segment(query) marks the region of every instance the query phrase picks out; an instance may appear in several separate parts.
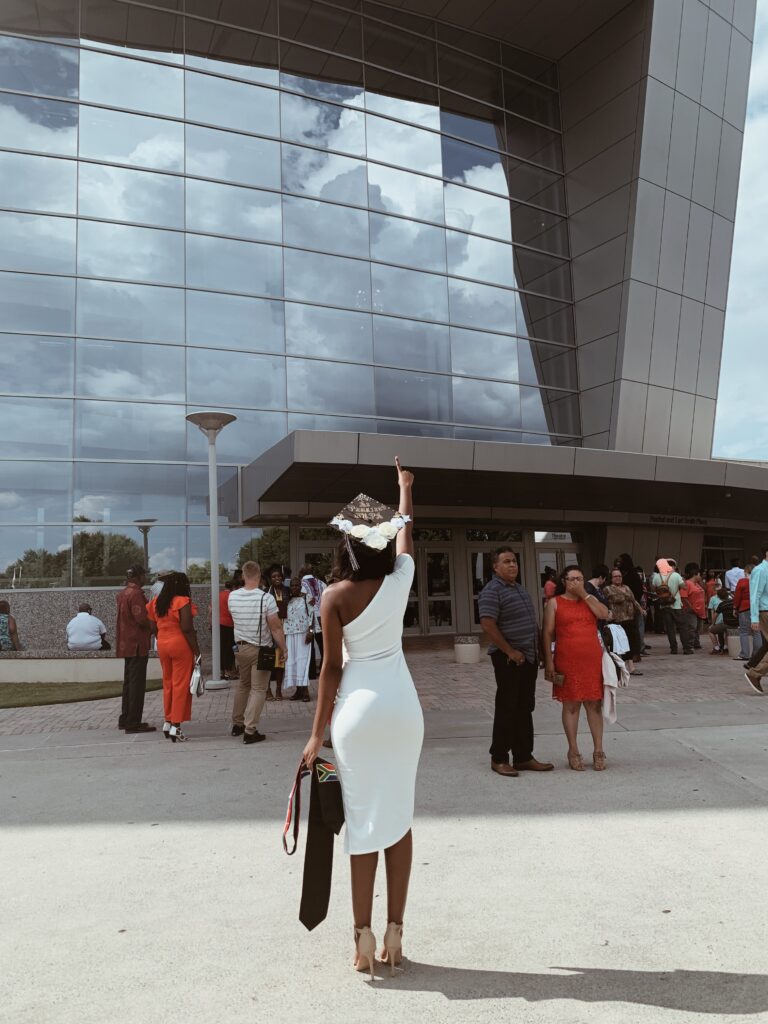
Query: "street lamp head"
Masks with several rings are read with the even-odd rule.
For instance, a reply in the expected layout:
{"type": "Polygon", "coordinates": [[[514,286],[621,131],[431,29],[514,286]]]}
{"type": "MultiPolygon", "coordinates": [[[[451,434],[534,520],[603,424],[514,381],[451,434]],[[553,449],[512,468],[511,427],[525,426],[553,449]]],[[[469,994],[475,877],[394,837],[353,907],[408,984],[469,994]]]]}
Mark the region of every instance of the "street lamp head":
{"type": "Polygon", "coordinates": [[[193,413],[186,416],[187,421],[197,426],[201,431],[207,435],[209,431],[213,430],[217,433],[222,430],[225,426],[235,421],[237,417],[228,413],[213,411],[193,413]]]}

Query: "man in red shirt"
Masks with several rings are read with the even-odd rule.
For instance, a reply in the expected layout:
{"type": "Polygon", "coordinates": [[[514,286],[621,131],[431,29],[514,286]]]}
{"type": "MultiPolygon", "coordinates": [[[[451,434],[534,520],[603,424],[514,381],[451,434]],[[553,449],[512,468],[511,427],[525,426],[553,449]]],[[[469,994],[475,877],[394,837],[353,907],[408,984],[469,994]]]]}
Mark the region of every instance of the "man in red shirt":
{"type": "Polygon", "coordinates": [[[126,587],[117,595],[116,656],[125,659],[121,714],[117,726],[129,733],[149,732],[156,731],[156,727],[142,721],[146,684],[147,668],[152,626],[146,611],[146,598],[142,590],[145,574],[144,566],[135,565],[126,570],[126,587]]]}
{"type": "Polygon", "coordinates": [[[680,589],[683,609],[689,619],[689,628],[694,649],[701,649],[700,638],[701,623],[707,619],[705,593],[701,583],[700,566],[696,563],[689,563],[685,566],[684,577],[684,584],[680,589]]]}
{"type": "Polygon", "coordinates": [[[734,612],[738,615],[740,643],[740,660],[748,661],[753,653],[750,649],[753,645],[755,652],[760,644],[759,634],[753,634],[751,628],[749,578],[756,563],[750,560],[745,567],[745,576],[737,581],[733,598],[734,612]]]}

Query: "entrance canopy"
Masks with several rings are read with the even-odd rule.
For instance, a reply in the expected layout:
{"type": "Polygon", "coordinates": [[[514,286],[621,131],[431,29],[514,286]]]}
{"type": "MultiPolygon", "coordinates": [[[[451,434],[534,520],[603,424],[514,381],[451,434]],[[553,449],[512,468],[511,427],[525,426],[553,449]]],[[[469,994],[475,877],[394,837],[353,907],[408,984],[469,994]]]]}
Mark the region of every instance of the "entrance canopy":
{"type": "Polygon", "coordinates": [[[494,518],[628,521],[687,526],[719,525],[768,532],[768,468],[724,461],[698,460],[580,448],[343,432],[294,431],[242,471],[242,521],[257,521],[266,517],[319,518],[330,516],[361,490],[388,503],[396,500],[395,454],[417,473],[417,509],[432,519],[461,517],[468,520],[494,518]]]}

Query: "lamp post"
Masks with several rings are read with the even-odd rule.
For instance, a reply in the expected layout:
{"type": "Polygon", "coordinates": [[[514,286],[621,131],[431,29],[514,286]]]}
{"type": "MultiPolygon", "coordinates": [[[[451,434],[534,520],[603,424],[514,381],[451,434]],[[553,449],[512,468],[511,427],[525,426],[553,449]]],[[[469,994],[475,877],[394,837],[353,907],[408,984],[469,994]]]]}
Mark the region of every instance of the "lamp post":
{"type": "Polygon", "coordinates": [[[224,427],[237,419],[234,415],[220,412],[202,412],[186,415],[187,421],[194,424],[206,435],[208,442],[210,549],[211,581],[212,676],[206,683],[206,689],[221,689],[229,687],[229,682],[219,678],[220,668],[220,644],[219,583],[218,518],[218,490],[216,452],[215,446],[217,436],[224,427]]]}
{"type": "Polygon", "coordinates": [[[149,575],[149,559],[148,536],[150,530],[157,520],[153,518],[133,520],[137,527],[142,534],[143,538],[144,570],[149,575]]]}

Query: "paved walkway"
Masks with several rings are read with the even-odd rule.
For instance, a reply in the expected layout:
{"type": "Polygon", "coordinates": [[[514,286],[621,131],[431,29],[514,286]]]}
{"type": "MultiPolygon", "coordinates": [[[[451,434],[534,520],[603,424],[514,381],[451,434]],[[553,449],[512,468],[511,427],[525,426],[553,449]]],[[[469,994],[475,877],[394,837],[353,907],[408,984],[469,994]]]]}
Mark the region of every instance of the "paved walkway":
{"type": "MultiPolygon", "coordinates": [[[[752,708],[762,700],[748,686],[743,675],[743,663],[724,656],[710,656],[708,640],[702,640],[705,649],[690,656],[670,656],[664,638],[651,637],[652,652],[642,663],[643,676],[633,679],[631,686],[620,694],[621,707],[626,711],[639,705],[645,707],[672,704],[748,703],[752,708]]],[[[495,686],[489,660],[484,653],[478,666],[455,665],[451,640],[439,638],[431,641],[408,641],[406,647],[408,660],[424,710],[467,720],[492,715],[495,686]]],[[[77,730],[114,729],[119,711],[119,699],[104,700],[30,708],[0,710],[0,735],[77,730]]],[[[315,705],[287,701],[267,703],[263,719],[264,731],[299,729],[311,722],[315,705]]],[[[208,693],[194,704],[191,734],[203,723],[213,725],[230,721],[234,686],[208,693]]],[[[162,722],[162,696],[159,691],[147,694],[145,718],[157,724],[162,722]]],[[[551,688],[539,673],[538,702],[541,710],[552,704],[551,688]]],[[[768,699],[762,710],[768,712],[768,699]]]]}

